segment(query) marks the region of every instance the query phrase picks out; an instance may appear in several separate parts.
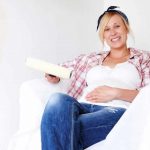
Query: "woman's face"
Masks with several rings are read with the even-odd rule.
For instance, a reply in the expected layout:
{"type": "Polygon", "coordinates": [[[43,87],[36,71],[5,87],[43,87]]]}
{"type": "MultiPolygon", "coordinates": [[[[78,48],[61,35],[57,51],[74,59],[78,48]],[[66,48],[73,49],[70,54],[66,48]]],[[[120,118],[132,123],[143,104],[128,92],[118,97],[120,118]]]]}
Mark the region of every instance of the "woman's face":
{"type": "Polygon", "coordinates": [[[115,15],[111,17],[109,21],[105,27],[104,32],[104,39],[108,45],[109,45],[111,49],[120,49],[124,47],[126,47],[127,36],[128,32],[124,23],[122,19],[119,15],[115,14],[115,15]]]}

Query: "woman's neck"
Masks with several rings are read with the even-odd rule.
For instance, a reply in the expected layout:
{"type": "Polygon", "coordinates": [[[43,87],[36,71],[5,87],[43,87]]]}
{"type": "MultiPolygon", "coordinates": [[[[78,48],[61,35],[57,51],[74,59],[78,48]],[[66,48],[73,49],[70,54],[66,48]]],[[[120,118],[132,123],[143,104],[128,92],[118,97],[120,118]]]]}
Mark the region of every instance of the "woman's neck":
{"type": "Polygon", "coordinates": [[[116,59],[125,58],[123,57],[128,57],[130,54],[130,50],[128,48],[124,48],[122,49],[111,49],[109,54],[108,57],[116,59]]]}
{"type": "Polygon", "coordinates": [[[122,63],[127,61],[129,59],[130,55],[130,49],[126,49],[120,50],[113,49],[112,51],[112,48],[110,52],[105,59],[103,61],[102,65],[112,67],[110,68],[114,68],[118,63],[122,63]]]}

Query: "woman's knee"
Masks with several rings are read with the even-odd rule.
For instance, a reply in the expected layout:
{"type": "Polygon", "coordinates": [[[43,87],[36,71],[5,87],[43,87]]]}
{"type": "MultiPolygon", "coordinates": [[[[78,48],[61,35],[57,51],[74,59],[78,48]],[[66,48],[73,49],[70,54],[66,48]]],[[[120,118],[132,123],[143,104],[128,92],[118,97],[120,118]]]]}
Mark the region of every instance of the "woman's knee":
{"type": "Polygon", "coordinates": [[[73,98],[66,94],[62,93],[55,93],[53,94],[52,94],[48,100],[46,107],[46,109],[50,109],[60,107],[58,108],[65,107],[66,104],[71,103],[74,101],[74,98],[73,98]]]}

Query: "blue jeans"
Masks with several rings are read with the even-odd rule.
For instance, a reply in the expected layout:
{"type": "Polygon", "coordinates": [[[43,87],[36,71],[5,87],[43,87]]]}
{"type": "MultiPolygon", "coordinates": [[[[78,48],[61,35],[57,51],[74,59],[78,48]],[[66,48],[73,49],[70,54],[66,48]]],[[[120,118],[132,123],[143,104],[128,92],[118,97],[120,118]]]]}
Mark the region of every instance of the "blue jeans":
{"type": "Polygon", "coordinates": [[[74,98],[67,95],[66,94],[56,93],[51,96],[45,108],[41,123],[41,136],[42,150],[82,150],[96,143],[105,139],[108,134],[120,118],[125,111],[125,109],[123,108],[111,107],[107,106],[91,105],[93,104],[80,103],[75,99],[74,98]]]}

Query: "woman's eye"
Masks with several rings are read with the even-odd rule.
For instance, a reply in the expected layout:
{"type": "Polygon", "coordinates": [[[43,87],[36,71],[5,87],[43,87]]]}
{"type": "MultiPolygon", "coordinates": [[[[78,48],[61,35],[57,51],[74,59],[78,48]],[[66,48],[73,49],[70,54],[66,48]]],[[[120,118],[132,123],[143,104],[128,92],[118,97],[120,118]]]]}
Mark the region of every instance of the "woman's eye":
{"type": "Polygon", "coordinates": [[[121,27],[119,26],[121,25],[117,25],[113,27],[118,28],[121,27]]]}
{"type": "Polygon", "coordinates": [[[110,29],[109,28],[105,28],[104,32],[105,31],[109,31],[110,29]]]}

